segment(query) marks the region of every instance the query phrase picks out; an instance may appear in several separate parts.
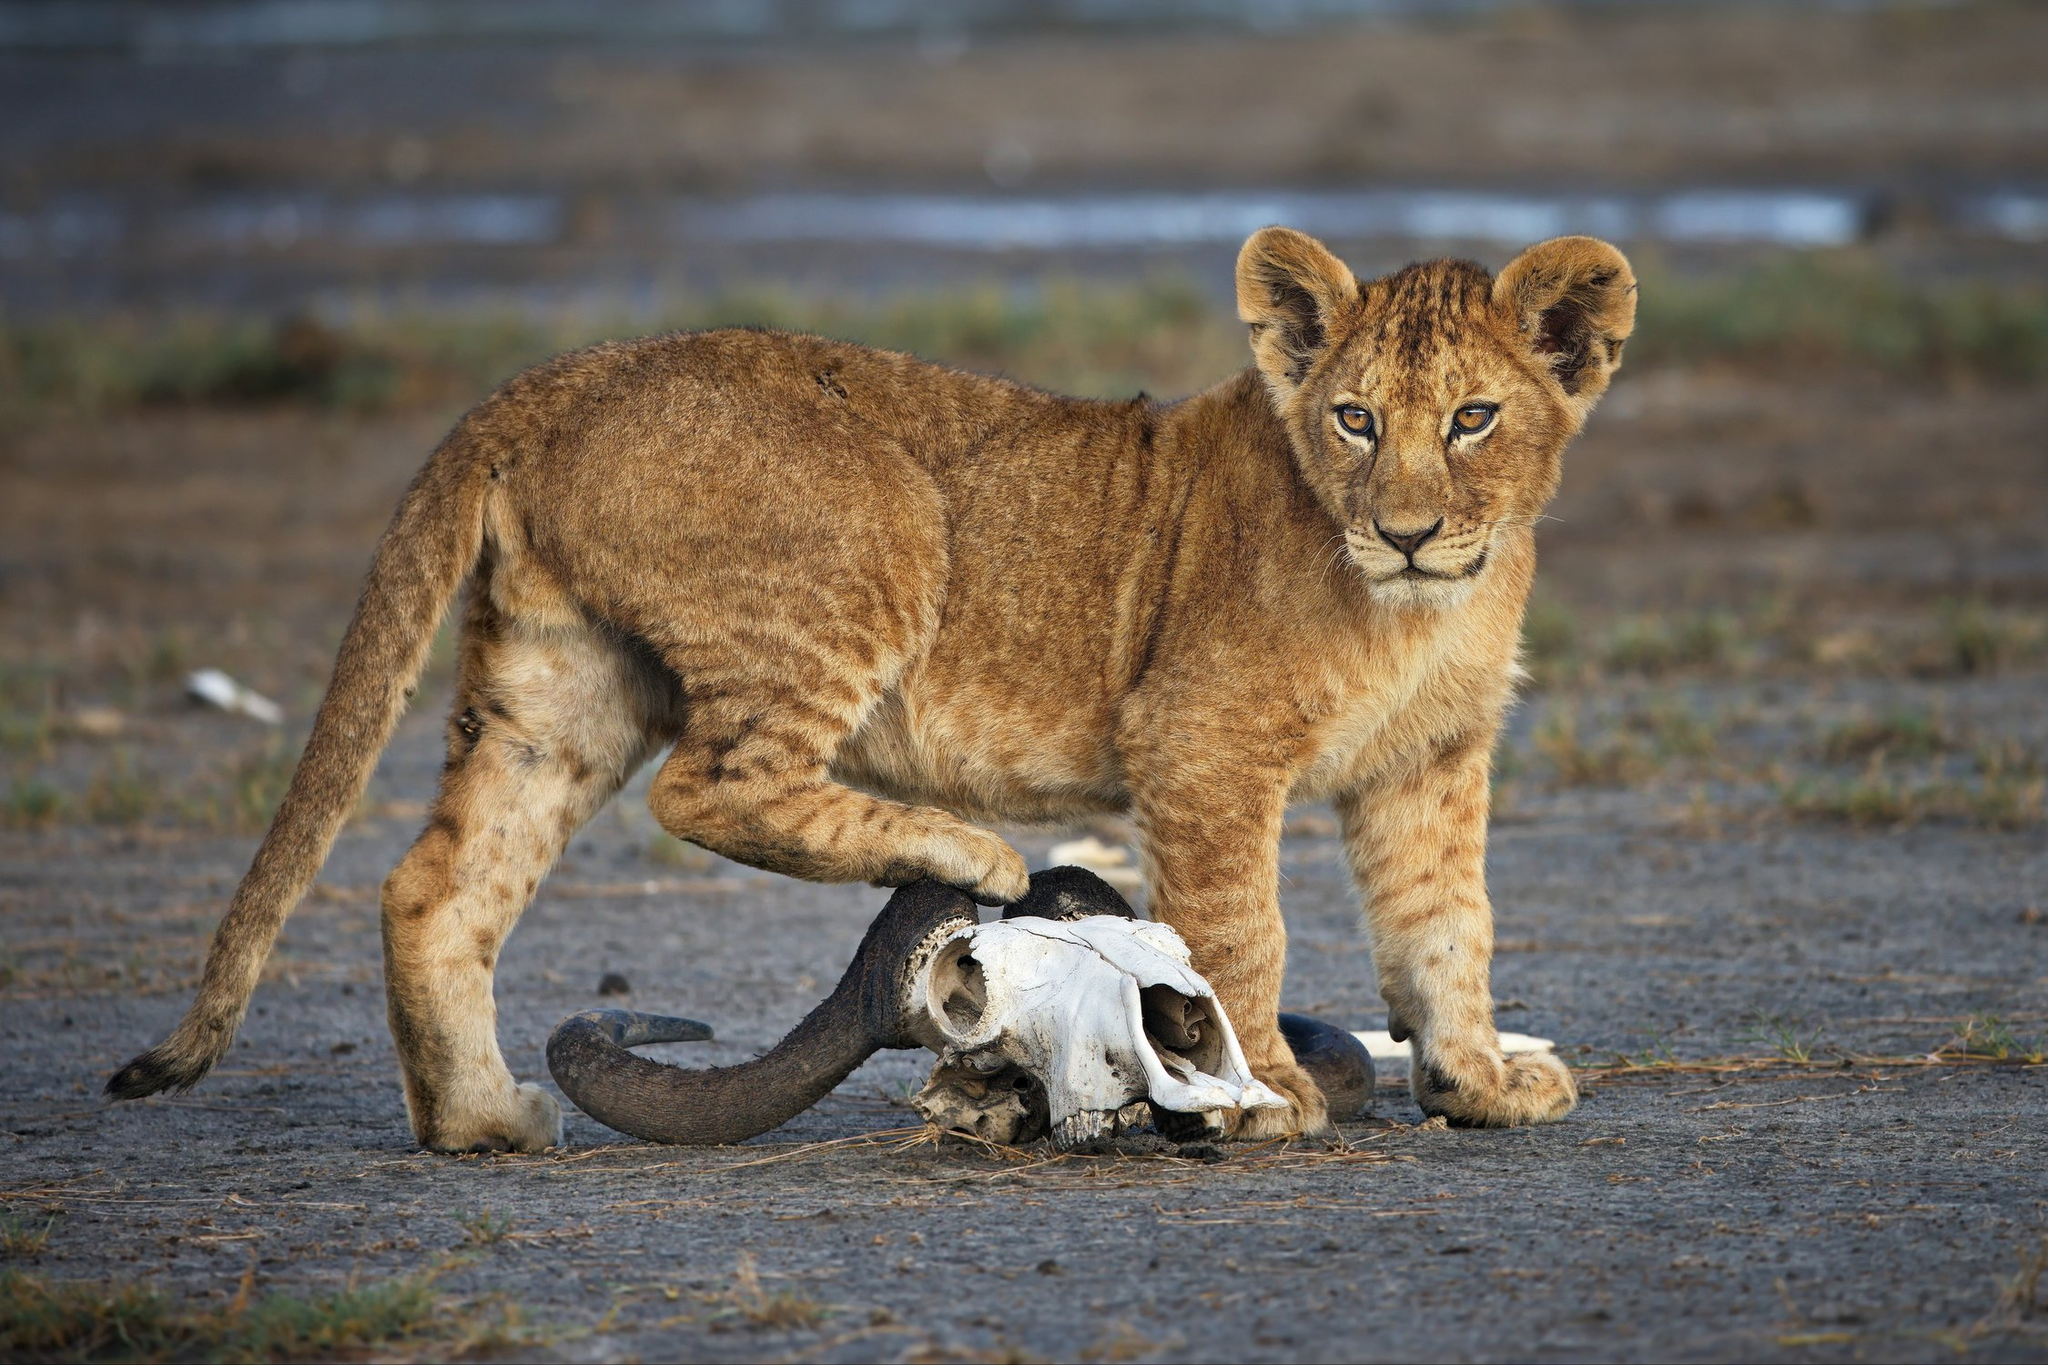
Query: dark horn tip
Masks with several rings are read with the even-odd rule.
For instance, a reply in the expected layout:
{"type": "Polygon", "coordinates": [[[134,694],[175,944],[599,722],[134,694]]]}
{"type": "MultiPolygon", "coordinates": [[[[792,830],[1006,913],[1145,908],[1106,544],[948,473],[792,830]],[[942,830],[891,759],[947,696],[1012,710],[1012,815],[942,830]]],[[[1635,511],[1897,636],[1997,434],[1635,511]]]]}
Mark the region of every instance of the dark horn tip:
{"type": "Polygon", "coordinates": [[[616,1009],[590,1009],[572,1015],[557,1026],[555,1033],[559,1034],[573,1027],[594,1029],[613,1044],[627,1048],[653,1044],[712,1040],[715,1036],[712,1026],[695,1020],[616,1009]]]}
{"type": "Polygon", "coordinates": [[[1353,1034],[1334,1025],[1303,1015],[1280,1013],[1277,1025],[1300,1066],[1307,1071],[1324,1095],[1332,1122],[1346,1122],[1371,1115],[1376,1079],[1372,1055],[1353,1034]]]}
{"type": "Polygon", "coordinates": [[[1077,866],[1063,866],[1032,873],[1027,895],[1004,910],[1002,918],[1037,917],[1058,920],[1069,920],[1101,915],[1135,919],[1134,913],[1125,898],[1093,871],[1077,866]]]}

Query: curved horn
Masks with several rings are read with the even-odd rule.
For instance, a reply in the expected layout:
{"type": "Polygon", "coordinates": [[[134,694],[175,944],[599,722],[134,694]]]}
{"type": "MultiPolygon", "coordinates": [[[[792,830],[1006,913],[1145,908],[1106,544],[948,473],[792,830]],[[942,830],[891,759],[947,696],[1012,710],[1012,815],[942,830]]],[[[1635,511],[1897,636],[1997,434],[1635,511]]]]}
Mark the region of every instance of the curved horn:
{"type": "Polygon", "coordinates": [[[683,1145],[735,1144],[777,1127],[818,1101],[878,1049],[920,1047],[902,1008],[920,949],[961,925],[978,922],[975,905],[964,893],[928,880],[899,888],[873,922],[838,987],[768,1054],[732,1067],[689,1070],[638,1056],[626,1050],[637,1043],[708,1038],[711,1030],[694,1022],[606,1010],[587,1011],[564,1020],[551,1035],[547,1050],[549,1070],[564,1093],[587,1114],[614,1130],[650,1141],[683,1145]]]}
{"type": "Polygon", "coordinates": [[[1125,899],[1102,878],[1090,870],[1076,866],[1062,866],[1031,874],[1027,896],[1004,909],[1002,916],[1005,920],[1028,916],[1065,921],[1100,915],[1135,918],[1135,913],[1125,899]]]}
{"type": "Polygon", "coordinates": [[[558,1034],[573,1025],[594,1027],[614,1046],[626,1048],[652,1044],[712,1040],[715,1036],[712,1026],[697,1021],[676,1017],[655,1015],[619,1009],[595,1009],[580,1012],[564,1022],[554,1031],[558,1034]]]}
{"type": "Polygon", "coordinates": [[[1307,1071],[1324,1095],[1332,1122],[1350,1121],[1370,1114],[1374,1099],[1376,1080],[1373,1058],[1361,1042],[1350,1032],[1311,1017],[1282,1012],[1278,1017],[1278,1025],[1298,1064],[1307,1071]]]}

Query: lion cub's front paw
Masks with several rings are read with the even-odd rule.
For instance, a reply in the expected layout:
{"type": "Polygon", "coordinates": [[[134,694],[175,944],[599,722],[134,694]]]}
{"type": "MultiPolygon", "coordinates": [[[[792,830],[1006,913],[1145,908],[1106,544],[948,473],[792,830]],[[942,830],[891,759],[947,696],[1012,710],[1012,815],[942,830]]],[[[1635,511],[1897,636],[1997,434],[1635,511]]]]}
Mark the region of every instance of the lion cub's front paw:
{"type": "Polygon", "coordinates": [[[1289,1102],[1286,1108],[1263,1108],[1239,1110],[1229,1122],[1223,1137],[1230,1141],[1254,1142],[1289,1137],[1324,1137],[1333,1132],[1322,1092],[1305,1070],[1290,1062],[1253,1068],[1255,1076],[1289,1102]]]}
{"type": "Polygon", "coordinates": [[[1432,1051],[1418,1056],[1411,1078],[1411,1091],[1425,1115],[1440,1116],[1456,1126],[1505,1127],[1550,1122],[1564,1117],[1577,1103],[1576,1085],[1567,1066],[1555,1055],[1544,1053],[1503,1058],[1495,1054],[1467,1054],[1457,1057],[1438,1056],[1432,1051]]]}
{"type": "Polygon", "coordinates": [[[1022,856],[1000,836],[966,825],[937,847],[929,859],[932,877],[964,891],[980,905],[1012,904],[1029,892],[1029,869],[1022,856]]]}
{"type": "Polygon", "coordinates": [[[563,1112],[554,1097],[532,1083],[517,1084],[506,1112],[444,1122],[433,1135],[421,1135],[422,1144],[434,1151],[457,1153],[503,1152],[536,1153],[564,1145],[563,1112]]]}

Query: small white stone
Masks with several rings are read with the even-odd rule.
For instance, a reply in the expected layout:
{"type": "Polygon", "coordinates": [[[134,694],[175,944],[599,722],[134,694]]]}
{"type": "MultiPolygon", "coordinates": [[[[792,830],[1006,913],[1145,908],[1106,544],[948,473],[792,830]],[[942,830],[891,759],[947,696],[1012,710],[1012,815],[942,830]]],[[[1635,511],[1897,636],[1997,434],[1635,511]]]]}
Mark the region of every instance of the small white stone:
{"type": "Polygon", "coordinates": [[[267,725],[280,725],[284,718],[282,709],[274,702],[239,683],[221,670],[209,668],[195,671],[187,677],[185,684],[186,695],[192,699],[230,713],[245,715],[267,725]]]}
{"type": "MultiPolygon", "coordinates": [[[[1376,1031],[1358,1031],[1353,1034],[1376,1060],[1404,1060],[1412,1057],[1412,1048],[1408,1041],[1395,1042],[1387,1031],[1376,1031]]],[[[1498,1035],[1500,1048],[1504,1054],[1540,1053],[1555,1050],[1553,1040],[1515,1033],[1503,1032],[1498,1035]]]]}

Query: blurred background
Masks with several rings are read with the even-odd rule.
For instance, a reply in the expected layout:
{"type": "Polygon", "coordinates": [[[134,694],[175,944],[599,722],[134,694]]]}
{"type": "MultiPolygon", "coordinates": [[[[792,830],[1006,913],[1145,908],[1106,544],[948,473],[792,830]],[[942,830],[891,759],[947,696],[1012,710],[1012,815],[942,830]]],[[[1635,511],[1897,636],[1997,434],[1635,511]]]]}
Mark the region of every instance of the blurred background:
{"type": "Polygon", "coordinates": [[[1406,3],[1401,0],[777,0],[765,3],[529,0],[0,0],[0,607],[8,824],[258,828],[287,769],[292,745],[184,712],[185,673],[218,665],[283,703],[295,735],[319,693],[360,572],[399,490],[456,414],[523,363],[595,338],[730,321],[814,328],[1083,394],[1188,394],[1246,363],[1229,293],[1234,250],[1250,229],[1281,221],[1322,236],[1363,275],[1440,253],[1498,264],[1536,238],[1592,231],[1629,250],[1645,283],[1630,364],[1570,459],[1528,633],[1536,690],[1502,759],[1503,800],[1660,784],[1696,822],[1779,818],[2029,825],[2041,815],[2039,673],[2048,648],[2043,377],[2047,377],[2048,7],[2023,3],[1406,3]]]}

